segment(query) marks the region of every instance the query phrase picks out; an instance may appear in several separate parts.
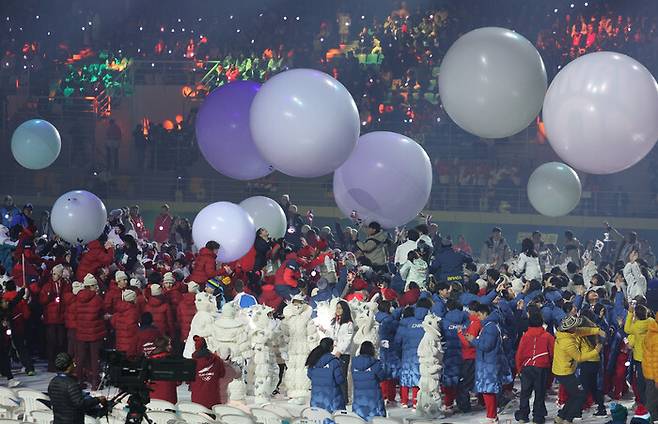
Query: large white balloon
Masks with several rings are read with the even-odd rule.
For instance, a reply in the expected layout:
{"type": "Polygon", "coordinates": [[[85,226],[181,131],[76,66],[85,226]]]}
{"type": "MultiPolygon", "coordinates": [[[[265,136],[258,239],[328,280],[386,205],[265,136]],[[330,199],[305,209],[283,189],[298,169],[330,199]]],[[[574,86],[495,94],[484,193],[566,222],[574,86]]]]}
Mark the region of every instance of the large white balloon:
{"type": "Polygon", "coordinates": [[[464,130],[483,138],[501,138],[510,136],[519,132],[528,126],[535,118],[541,109],[547,86],[547,76],[541,56],[531,42],[519,34],[508,29],[495,27],[486,27],[471,31],[459,38],[448,50],[441,63],[438,80],[441,100],[444,108],[452,120],[464,130]]]}
{"type": "Polygon", "coordinates": [[[568,164],[581,171],[597,174],[611,174],[627,169],[642,159],[653,147],[658,139],[658,85],[650,72],[641,64],[634,59],[622,54],[610,52],[598,52],[585,55],[571,62],[556,75],[549,88],[543,105],[543,118],[548,139],[555,152],[568,164]]]}
{"type": "Polygon", "coordinates": [[[103,233],[107,218],[107,213],[106,208],[102,200],[92,193],[82,190],[75,190],[66,193],[59,197],[54,204],[51,211],[50,219],[53,231],[63,239],[73,244],[84,244],[96,239],[103,233]]]}
{"type": "Polygon", "coordinates": [[[405,224],[417,217],[428,201],[432,185],[432,169],[430,159],[422,147],[410,138],[393,132],[373,132],[360,137],[355,150],[346,162],[334,172],[333,189],[336,203],[345,216],[350,216],[354,210],[362,220],[369,222],[376,221],[386,228],[391,228],[405,224]]]}
{"type": "Polygon", "coordinates": [[[256,196],[243,200],[239,205],[253,218],[255,229],[264,228],[269,232],[271,238],[276,239],[284,237],[286,233],[287,223],[285,213],[277,202],[270,198],[262,196],[256,196]]]}
{"type": "Polygon", "coordinates": [[[540,214],[551,217],[565,216],[574,209],[579,203],[582,189],[580,180],[577,173],[567,165],[559,162],[550,162],[541,165],[530,176],[527,187],[527,193],[529,201],[532,205],[540,214]]]}
{"type": "Polygon", "coordinates": [[[249,251],[255,240],[255,228],[253,220],[243,208],[231,202],[216,202],[205,207],[198,213],[193,222],[192,233],[195,244],[198,248],[204,247],[207,242],[213,240],[220,244],[218,259],[223,262],[229,262],[239,259],[249,251]]]}
{"type": "Polygon", "coordinates": [[[58,131],[50,122],[40,119],[33,119],[27,121],[22,124],[14,131],[11,141],[11,149],[14,157],[20,165],[26,168],[36,170],[45,168],[51,165],[58,157],[61,149],[61,139],[58,131]]]}
{"type": "Polygon", "coordinates": [[[339,82],[327,74],[312,69],[295,69],[278,74],[263,84],[253,101],[250,113],[250,127],[254,143],[264,159],[278,170],[288,175],[298,177],[316,177],[328,174],[336,169],[347,159],[354,148],[360,132],[359,114],[355,103],[347,89],[339,82]]]}

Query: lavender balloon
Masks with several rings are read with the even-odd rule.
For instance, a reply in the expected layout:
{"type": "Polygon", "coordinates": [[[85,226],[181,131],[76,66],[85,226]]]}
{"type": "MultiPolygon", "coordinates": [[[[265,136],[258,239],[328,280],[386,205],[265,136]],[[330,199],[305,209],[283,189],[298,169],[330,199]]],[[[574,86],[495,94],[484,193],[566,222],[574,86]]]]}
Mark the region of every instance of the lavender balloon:
{"type": "Polygon", "coordinates": [[[432,172],[430,160],[423,148],[412,139],[393,132],[372,132],[359,138],[356,147],[345,163],[334,172],[333,189],[336,202],[343,214],[348,217],[355,210],[359,217],[367,222],[378,221],[384,228],[391,228],[405,224],[414,219],[425,206],[429,198],[432,185],[432,172]]]}
{"type": "Polygon", "coordinates": [[[201,152],[210,165],[220,173],[234,179],[243,180],[251,180],[263,177],[273,172],[274,168],[263,159],[254,144],[249,125],[251,103],[260,88],[260,84],[249,81],[236,81],[218,88],[208,95],[201,106],[196,119],[196,136],[201,152]]]}

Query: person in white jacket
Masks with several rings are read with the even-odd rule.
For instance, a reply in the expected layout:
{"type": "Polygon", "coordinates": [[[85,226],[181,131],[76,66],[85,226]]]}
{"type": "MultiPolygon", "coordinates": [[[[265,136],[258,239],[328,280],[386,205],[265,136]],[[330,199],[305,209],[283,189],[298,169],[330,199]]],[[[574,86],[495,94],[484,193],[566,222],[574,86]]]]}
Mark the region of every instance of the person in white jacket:
{"type": "Polygon", "coordinates": [[[403,265],[407,262],[407,256],[410,251],[416,250],[417,246],[417,241],[419,238],[419,232],[414,229],[409,229],[406,234],[407,240],[403,243],[398,246],[396,250],[395,255],[394,263],[399,267],[403,265]]]}
{"type": "Polygon", "coordinates": [[[634,250],[629,255],[630,262],[626,264],[623,270],[623,274],[627,284],[626,295],[629,302],[639,296],[646,296],[647,288],[647,278],[642,274],[640,266],[638,263],[639,253],[634,250]]]}
{"type": "MultiPolygon", "coordinates": [[[[348,303],[341,300],[336,306],[335,315],[332,321],[332,332],[334,343],[334,349],[333,354],[340,359],[343,372],[346,377],[348,375],[351,353],[353,349],[354,325],[353,325],[351,312],[348,303]]],[[[341,387],[344,397],[347,405],[348,393],[347,378],[341,387]]]]}
{"type": "Polygon", "coordinates": [[[426,261],[419,257],[418,251],[409,251],[407,258],[408,259],[400,269],[400,275],[405,281],[405,289],[407,288],[410,282],[415,282],[421,290],[426,290],[427,272],[428,265],[426,261]]]}
{"type": "Polygon", "coordinates": [[[542,273],[539,261],[539,256],[535,250],[533,241],[529,238],[525,238],[522,242],[522,250],[518,257],[518,260],[514,272],[518,275],[523,275],[526,281],[533,280],[542,281],[542,273]]]}

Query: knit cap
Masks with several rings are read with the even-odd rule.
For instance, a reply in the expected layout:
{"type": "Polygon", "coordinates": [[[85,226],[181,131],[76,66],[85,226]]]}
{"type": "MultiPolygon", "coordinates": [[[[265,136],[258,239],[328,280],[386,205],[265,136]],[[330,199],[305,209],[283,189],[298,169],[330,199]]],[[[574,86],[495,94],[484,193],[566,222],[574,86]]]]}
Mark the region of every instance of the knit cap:
{"type": "Polygon", "coordinates": [[[72,292],[75,296],[76,295],[84,288],[83,283],[76,281],[72,283],[72,292]]]}
{"type": "Polygon", "coordinates": [[[83,285],[85,288],[97,286],[99,284],[98,283],[96,279],[93,275],[88,273],[84,278],[83,283],[83,285]]]}
{"type": "Polygon", "coordinates": [[[154,296],[158,296],[162,294],[162,289],[160,285],[158,284],[152,284],[150,287],[151,295],[154,296]]]}
{"type": "Polygon", "coordinates": [[[199,291],[199,286],[196,282],[192,281],[191,281],[187,283],[187,289],[189,293],[198,293],[199,291]]]}
{"type": "Polygon", "coordinates": [[[124,290],[122,293],[122,300],[128,302],[133,302],[136,300],[137,296],[135,292],[131,290],[124,290]]]}

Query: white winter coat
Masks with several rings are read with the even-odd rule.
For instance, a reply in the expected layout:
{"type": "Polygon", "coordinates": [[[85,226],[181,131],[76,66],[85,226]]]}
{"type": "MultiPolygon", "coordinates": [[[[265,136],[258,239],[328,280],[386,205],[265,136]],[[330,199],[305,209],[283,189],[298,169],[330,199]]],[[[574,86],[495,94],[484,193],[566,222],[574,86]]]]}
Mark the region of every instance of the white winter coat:
{"type": "Polygon", "coordinates": [[[340,324],[339,322],[334,323],[332,328],[332,332],[334,343],[334,354],[338,352],[342,354],[350,355],[353,351],[353,347],[354,327],[352,322],[344,323],[340,324]]]}
{"type": "Polygon", "coordinates": [[[538,257],[528,256],[523,252],[519,254],[518,259],[515,270],[516,274],[524,275],[526,280],[536,280],[540,282],[542,281],[542,274],[538,257]]]}
{"type": "Polygon", "coordinates": [[[417,242],[412,240],[407,240],[407,241],[398,246],[395,253],[395,261],[394,263],[402,265],[407,262],[408,253],[413,250],[417,249],[417,242]]]}
{"type": "Polygon", "coordinates": [[[639,264],[632,262],[625,265],[623,272],[623,274],[627,284],[627,291],[626,289],[627,299],[630,301],[639,295],[646,296],[647,288],[647,279],[642,275],[639,264]]]}
{"type": "Polygon", "coordinates": [[[421,290],[425,288],[426,284],[427,274],[427,264],[422,258],[417,258],[412,261],[408,261],[401,267],[400,272],[401,277],[405,280],[407,287],[410,282],[414,282],[418,284],[421,290]]]}

